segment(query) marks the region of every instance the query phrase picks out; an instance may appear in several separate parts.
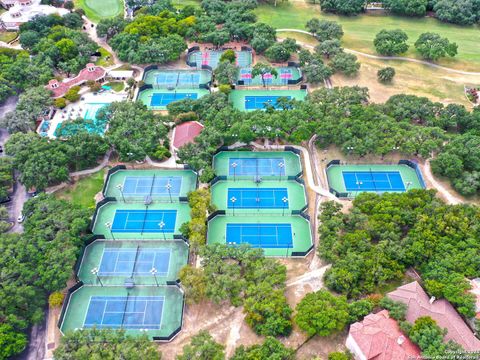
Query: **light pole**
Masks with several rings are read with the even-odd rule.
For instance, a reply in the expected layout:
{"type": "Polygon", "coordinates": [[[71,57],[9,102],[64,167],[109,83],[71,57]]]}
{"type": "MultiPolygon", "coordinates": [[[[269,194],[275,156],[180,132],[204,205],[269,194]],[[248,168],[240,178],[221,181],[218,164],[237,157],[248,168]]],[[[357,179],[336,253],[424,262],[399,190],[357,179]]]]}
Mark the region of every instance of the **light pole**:
{"type": "Polygon", "coordinates": [[[103,287],[103,284],[98,274],[99,273],[99,269],[96,267],[95,267],[91,270],[91,274],[96,276],[97,279],[102,287],[103,287]]]}
{"type": "Polygon", "coordinates": [[[234,161],[231,165],[233,169],[234,181],[235,183],[236,177],[236,167],[239,165],[235,162],[234,161]]]}
{"type": "Polygon", "coordinates": [[[162,220],[158,225],[160,228],[163,234],[164,239],[166,242],[166,237],[164,229],[165,225],[165,224],[162,220]]]}
{"type": "Polygon", "coordinates": [[[124,203],[126,202],[125,199],[123,191],[123,185],[121,184],[119,184],[116,186],[117,188],[120,192],[124,203]]]}
{"type": "Polygon", "coordinates": [[[282,214],[283,217],[285,214],[285,209],[287,205],[288,199],[285,197],[283,197],[282,200],[284,204],[282,214]]]}
{"type": "MultiPolygon", "coordinates": [[[[127,155],[129,157],[129,161],[131,161],[131,158],[134,154],[132,152],[128,152],[127,155]]],[[[133,162],[132,163],[132,167],[135,169],[133,162]]]]}
{"type": "Polygon", "coordinates": [[[156,276],[156,275],[158,272],[158,271],[155,267],[152,267],[151,271],[150,269],[150,272],[154,277],[157,288],[159,286],[156,276]]]}
{"type": "Polygon", "coordinates": [[[106,222],[105,225],[106,228],[109,229],[111,236],[113,240],[116,240],[113,234],[112,225],[110,222],[106,222]]]}
{"type": "Polygon", "coordinates": [[[406,189],[408,192],[409,187],[413,184],[411,183],[413,182],[409,181],[405,184],[407,185],[406,189]]]}
{"type": "Polygon", "coordinates": [[[281,181],[282,170],[284,169],[285,164],[282,162],[281,161],[278,165],[279,169],[280,169],[279,176],[279,181],[281,181]]]}
{"type": "Polygon", "coordinates": [[[167,183],[166,186],[166,188],[169,194],[170,202],[173,203],[171,192],[172,185],[169,183],[167,183]]]}
{"type": "Polygon", "coordinates": [[[236,199],[233,195],[230,200],[232,203],[233,216],[235,216],[235,203],[237,199],[236,199]]]}

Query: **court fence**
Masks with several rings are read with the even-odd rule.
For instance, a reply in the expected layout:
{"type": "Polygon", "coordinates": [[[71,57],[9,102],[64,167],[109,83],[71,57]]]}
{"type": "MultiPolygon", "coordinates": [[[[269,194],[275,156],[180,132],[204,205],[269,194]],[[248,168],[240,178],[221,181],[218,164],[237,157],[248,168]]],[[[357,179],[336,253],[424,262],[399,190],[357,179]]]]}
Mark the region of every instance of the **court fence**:
{"type": "Polygon", "coordinates": [[[90,232],[94,232],[93,231],[99,211],[102,206],[111,202],[116,202],[117,199],[113,197],[106,197],[100,201],[96,204],[96,207],[90,224],[88,229],[90,232]]]}
{"type": "Polygon", "coordinates": [[[427,188],[426,187],[426,186],[423,176],[419,167],[417,163],[410,160],[399,160],[398,164],[401,165],[405,165],[410,167],[414,169],[416,173],[420,183],[423,189],[427,188]]]}
{"type": "Polygon", "coordinates": [[[61,329],[69,304],[72,294],[84,285],[83,282],[79,281],[67,290],[67,294],[64,300],[62,308],[57,325],[58,328],[61,329]]]}
{"type": "Polygon", "coordinates": [[[178,282],[174,283],[176,284],[168,285],[169,286],[174,286],[178,287],[178,288],[182,294],[182,300],[183,304],[180,316],[181,322],[178,328],[177,328],[172,332],[171,332],[169,336],[162,337],[158,336],[153,336],[153,341],[163,341],[168,342],[170,341],[177,336],[178,333],[182,330],[184,318],[185,306],[185,294],[182,288],[178,282]]]}
{"type": "Polygon", "coordinates": [[[122,164],[118,165],[117,165],[108,170],[106,178],[103,186],[102,193],[105,197],[106,192],[110,179],[111,176],[115,173],[120,170],[126,170],[126,166],[122,164]]]}

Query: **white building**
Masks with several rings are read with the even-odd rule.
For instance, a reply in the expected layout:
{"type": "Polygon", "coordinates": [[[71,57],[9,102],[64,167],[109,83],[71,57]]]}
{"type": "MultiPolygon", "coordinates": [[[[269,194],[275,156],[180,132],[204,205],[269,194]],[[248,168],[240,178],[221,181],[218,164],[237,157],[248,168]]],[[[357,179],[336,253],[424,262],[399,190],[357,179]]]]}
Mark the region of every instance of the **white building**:
{"type": "Polygon", "coordinates": [[[0,25],[6,30],[18,31],[20,25],[29,21],[36,16],[41,15],[46,15],[55,14],[64,15],[69,12],[67,9],[59,8],[47,5],[41,5],[41,0],[0,0],[1,5],[9,10],[0,15],[0,25]]]}

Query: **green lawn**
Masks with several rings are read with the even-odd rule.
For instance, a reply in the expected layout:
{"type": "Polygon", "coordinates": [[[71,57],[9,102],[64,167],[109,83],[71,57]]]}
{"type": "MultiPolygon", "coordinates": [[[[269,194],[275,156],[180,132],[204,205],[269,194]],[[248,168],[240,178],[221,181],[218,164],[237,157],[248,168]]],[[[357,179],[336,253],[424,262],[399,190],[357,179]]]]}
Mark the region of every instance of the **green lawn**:
{"type": "Polygon", "coordinates": [[[413,45],[420,34],[427,31],[438,33],[459,45],[459,54],[453,59],[444,59],[439,63],[449,67],[473,71],[478,71],[480,64],[480,26],[462,27],[444,23],[432,18],[411,18],[381,15],[363,15],[347,17],[332,15],[321,13],[319,5],[312,5],[299,0],[292,0],[291,2],[281,3],[276,7],[271,5],[261,4],[255,11],[259,21],[267,23],[276,28],[284,28],[305,29],[305,23],[313,17],[322,18],[339,22],[343,27],[345,34],[343,38],[343,47],[374,54],[373,40],[376,34],[383,29],[402,29],[408,34],[409,38],[410,49],[406,56],[411,57],[416,57],[413,45]]]}
{"type": "Polygon", "coordinates": [[[81,8],[85,11],[86,15],[91,21],[96,23],[105,18],[115,17],[123,12],[123,0],[74,0],[75,7],[81,8]]]}
{"type": "Polygon", "coordinates": [[[118,92],[122,91],[124,88],[124,82],[119,81],[117,82],[109,82],[103,85],[108,86],[110,86],[111,87],[113,91],[118,92]]]}
{"type": "Polygon", "coordinates": [[[100,50],[98,51],[102,54],[101,55],[95,64],[99,66],[106,67],[108,67],[114,64],[114,59],[111,53],[106,50],[106,49],[102,47],[98,49],[100,50]],[[105,58],[109,57],[109,59],[108,60],[105,58]]]}
{"type": "Polygon", "coordinates": [[[7,43],[13,40],[17,37],[18,33],[16,32],[7,31],[4,31],[0,32],[0,41],[6,42],[7,43]]]}
{"type": "Polygon", "coordinates": [[[54,195],[58,198],[63,199],[86,208],[91,208],[92,210],[95,206],[95,202],[94,198],[96,194],[102,190],[104,181],[104,176],[105,172],[103,170],[87,177],[83,178],[67,188],[57,192],[54,195]]]}

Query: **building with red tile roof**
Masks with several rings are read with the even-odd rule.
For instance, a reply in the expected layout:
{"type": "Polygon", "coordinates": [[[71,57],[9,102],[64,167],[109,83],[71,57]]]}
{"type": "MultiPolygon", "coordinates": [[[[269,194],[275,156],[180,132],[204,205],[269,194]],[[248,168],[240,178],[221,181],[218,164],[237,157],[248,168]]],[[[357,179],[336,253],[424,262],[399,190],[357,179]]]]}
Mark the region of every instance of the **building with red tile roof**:
{"type": "Polygon", "coordinates": [[[387,294],[390,299],[404,303],[408,306],[406,316],[406,320],[413,324],[418,317],[428,316],[435,320],[437,325],[448,330],[444,340],[452,340],[459,344],[467,351],[480,351],[480,340],[474,336],[472,331],[450,303],[444,299],[435,300],[435,298],[431,299],[417,281],[401,286],[394,291],[387,294]]]}
{"type": "Polygon", "coordinates": [[[380,360],[408,360],[420,358],[420,349],[407,338],[401,331],[398,324],[394,319],[390,318],[388,310],[383,310],[376,314],[369,314],[360,322],[356,322],[350,326],[349,334],[346,341],[346,346],[352,353],[357,360],[367,360],[371,359],[380,360]]]}
{"type": "Polygon", "coordinates": [[[204,127],[202,124],[196,121],[190,121],[182,123],[174,128],[173,136],[173,148],[178,149],[185,145],[185,144],[193,142],[196,137],[201,133],[204,127]]]}
{"type": "Polygon", "coordinates": [[[63,96],[67,93],[69,89],[75,86],[79,86],[85,83],[90,80],[95,81],[103,82],[106,74],[106,70],[101,67],[96,65],[92,63],[88,63],[85,68],[81,70],[79,74],[75,77],[70,79],[66,79],[62,83],[55,79],[50,80],[46,88],[53,92],[52,98],[58,98],[63,96]]]}

